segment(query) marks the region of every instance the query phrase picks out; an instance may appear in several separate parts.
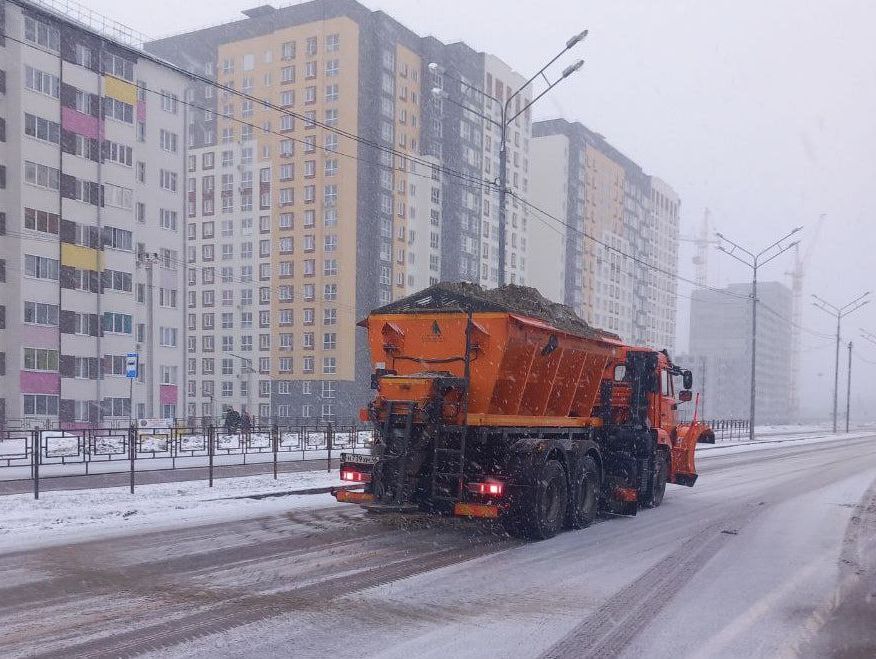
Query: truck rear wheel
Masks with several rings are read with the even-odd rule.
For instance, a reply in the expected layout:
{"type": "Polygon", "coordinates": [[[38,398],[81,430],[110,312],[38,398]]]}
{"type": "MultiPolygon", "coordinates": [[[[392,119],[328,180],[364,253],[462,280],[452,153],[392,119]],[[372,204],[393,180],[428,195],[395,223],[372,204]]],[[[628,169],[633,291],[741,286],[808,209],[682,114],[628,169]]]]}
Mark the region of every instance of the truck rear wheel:
{"type": "Polygon", "coordinates": [[[557,460],[549,460],[543,464],[535,476],[531,487],[521,506],[522,533],[530,539],[546,539],[554,536],[561,530],[566,518],[566,511],[568,503],[568,490],[565,470],[557,460]]]}
{"type": "Polygon", "coordinates": [[[655,508],[661,505],[665,492],[668,475],[668,465],[666,456],[663,451],[658,450],[655,462],[655,467],[652,484],[649,490],[648,495],[643,503],[646,508],[655,508]]]}
{"type": "Polygon", "coordinates": [[[578,464],[570,483],[570,498],[567,517],[568,526],[573,529],[580,529],[585,528],[592,524],[597,515],[601,483],[600,470],[594,459],[587,455],[578,464]]]}

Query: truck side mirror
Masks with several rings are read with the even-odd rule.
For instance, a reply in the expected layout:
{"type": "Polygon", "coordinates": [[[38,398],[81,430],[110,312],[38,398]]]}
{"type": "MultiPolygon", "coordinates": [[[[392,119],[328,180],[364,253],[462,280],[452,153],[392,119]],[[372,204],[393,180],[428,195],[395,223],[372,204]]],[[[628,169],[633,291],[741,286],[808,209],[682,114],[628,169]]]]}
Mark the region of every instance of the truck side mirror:
{"type": "Polygon", "coordinates": [[[692,391],[689,389],[684,389],[679,392],[679,400],[682,402],[690,402],[692,399],[692,391]]]}
{"type": "Polygon", "coordinates": [[[683,388],[687,390],[692,389],[693,383],[693,376],[691,370],[685,370],[682,375],[683,383],[683,388]]]}

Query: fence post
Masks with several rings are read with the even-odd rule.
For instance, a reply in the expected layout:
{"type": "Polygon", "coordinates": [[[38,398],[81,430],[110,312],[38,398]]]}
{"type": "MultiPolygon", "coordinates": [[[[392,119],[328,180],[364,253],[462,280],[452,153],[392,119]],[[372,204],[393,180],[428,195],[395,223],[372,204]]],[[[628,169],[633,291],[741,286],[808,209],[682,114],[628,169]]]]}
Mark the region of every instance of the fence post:
{"type": "Polygon", "coordinates": [[[333,436],[333,431],[332,424],[329,422],[327,426],[326,433],[327,460],[327,472],[330,473],[331,471],[331,455],[333,436]]]}
{"type": "Polygon", "coordinates": [[[209,466],[208,470],[209,476],[209,487],[213,487],[214,452],[215,444],[215,428],[211,425],[208,429],[207,441],[208,443],[208,454],[209,466]]]}
{"type": "Polygon", "coordinates": [[[274,423],[271,430],[273,458],[273,475],[275,481],[278,477],[278,461],[279,439],[279,430],[278,425],[274,423]]]}
{"type": "Polygon", "coordinates": [[[129,428],[128,435],[129,460],[130,462],[130,493],[134,495],[135,487],[135,469],[136,447],[137,430],[135,425],[132,423],[129,428]]]}
{"type": "Polygon", "coordinates": [[[37,429],[31,431],[32,437],[32,453],[34,488],[34,498],[39,500],[39,467],[41,455],[41,446],[40,431],[37,429]]]}

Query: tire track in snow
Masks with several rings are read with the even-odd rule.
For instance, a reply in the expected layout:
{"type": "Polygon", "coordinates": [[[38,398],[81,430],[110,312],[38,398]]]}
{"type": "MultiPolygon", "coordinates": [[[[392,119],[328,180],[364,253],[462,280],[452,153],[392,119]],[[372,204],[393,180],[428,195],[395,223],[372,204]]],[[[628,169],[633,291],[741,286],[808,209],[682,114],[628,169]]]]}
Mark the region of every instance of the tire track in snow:
{"type": "Polygon", "coordinates": [[[772,505],[792,499],[798,495],[829,484],[837,479],[836,472],[848,467],[848,460],[844,458],[821,463],[821,471],[813,477],[810,469],[794,469],[802,475],[782,484],[776,496],[771,493],[758,494],[740,502],[729,513],[695,533],[678,548],[608,600],[594,612],[542,655],[542,659],[554,659],[572,657],[601,657],[618,655],[631,640],[652,622],[656,614],[676,596],[698,572],[727,544],[737,537],[738,531],[766,508],[765,501],[772,505]]]}
{"type": "Polygon", "coordinates": [[[338,598],[412,576],[463,562],[518,546],[521,542],[495,537],[461,547],[451,547],[424,554],[413,551],[413,555],[393,563],[373,566],[352,574],[337,575],[303,586],[268,595],[257,595],[240,597],[205,611],[143,628],[131,630],[77,645],[68,645],[55,651],[34,655],[41,657],[60,657],[126,656],[158,650],[200,637],[298,610],[312,610],[325,607],[338,598]]]}

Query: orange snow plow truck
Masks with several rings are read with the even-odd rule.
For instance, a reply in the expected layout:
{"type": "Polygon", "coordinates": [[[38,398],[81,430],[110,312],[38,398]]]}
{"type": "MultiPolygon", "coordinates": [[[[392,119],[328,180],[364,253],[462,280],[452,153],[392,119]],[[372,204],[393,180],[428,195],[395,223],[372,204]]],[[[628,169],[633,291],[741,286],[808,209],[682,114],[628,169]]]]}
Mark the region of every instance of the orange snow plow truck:
{"type": "Polygon", "coordinates": [[[666,351],[627,346],[615,335],[590,327],[565,306],[546,301],[535,289],[512,285],[490,290],[463,283],[441,283],[373,311],[360,325],[367,329],[376,395],[362,415],[376,427],[372,455],[341,454],[341,480],[365,484],[364,493],[341,488],[333,492],[338,500],[359,503],[374,512],[422,512],[499,519],[512,534],[535,539],[550,538],[562,529],[587,527],[600,511],[634,516],[640,506],[655,507],[661,504],[667,482],[693,487],[697,477],[693,458],[697,442],[714,443],[712,429],[697,421],[695,408],[691,424],[678,423],[677,405],[691,401],[692,375],[672,363],[666,351]]]}

